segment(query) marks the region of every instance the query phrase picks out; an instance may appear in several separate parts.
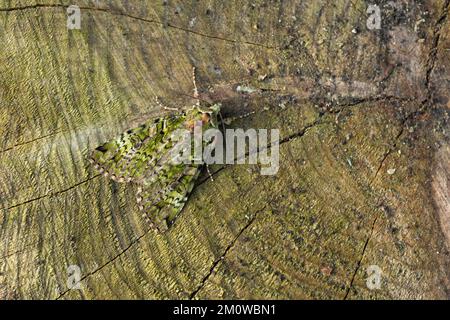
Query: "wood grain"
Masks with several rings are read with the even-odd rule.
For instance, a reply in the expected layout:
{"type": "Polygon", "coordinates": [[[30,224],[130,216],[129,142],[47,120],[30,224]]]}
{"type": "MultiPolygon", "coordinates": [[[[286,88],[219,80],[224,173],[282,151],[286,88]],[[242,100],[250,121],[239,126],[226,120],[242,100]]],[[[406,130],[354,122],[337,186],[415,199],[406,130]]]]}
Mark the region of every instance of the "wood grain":
{"type": "Polygon", "coordinates": [[[449,125],[450,23],[448,17],[450,1],[399,1],[399,9],[382,1],[383,24],[381,30],[367,30],[366,1],[349,0],[327,1],[77,1],[82,15],[81,30],[66,29],[68,1],[0,1],[0,278],[0,299],[208,299],[251,298],[262,299],[402,299],[449,298],[448,190],[443,186],[449,175],[441,161],[448,161],[449,125]],[[88,151],[145,120],[163,113],[154,101],[156,95],[167,105],[178,107],[193,104],[191,70],[196,66],[202,99],[222,102],[225,116],[237,116],[256,110],[254,115],[230,123],[231,128],[276,128],[281,130],[280,169],[275,176],[261,176],[258,165],[214,166],[214,182],[203,175],[175,225],[166,234],[154,234],[141,217],[134,200],[135,187],[116,183],[98,175],[86,161],[88,151]],[[369,265],[378,265],[382,271],[381,289],[369,290],[366,283],[369,265]],[[67,288],[67,268],[77,264],[81,271],[81,291],[67,288]],[[252,87],[253,93],[238,92],[237,85],[252,87]]]}

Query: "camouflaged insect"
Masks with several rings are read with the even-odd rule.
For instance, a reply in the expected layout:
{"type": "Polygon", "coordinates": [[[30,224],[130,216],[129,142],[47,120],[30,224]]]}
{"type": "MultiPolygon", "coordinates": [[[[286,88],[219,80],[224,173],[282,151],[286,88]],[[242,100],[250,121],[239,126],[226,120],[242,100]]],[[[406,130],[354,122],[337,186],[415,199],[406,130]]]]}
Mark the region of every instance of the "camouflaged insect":
{"type": "MultiPolygon", "coordinates": [[[[152,227],[159,231],[165,231],[174,221],[184,206],[199,174],[202,164],[194,162],[188,163],[175,163],[171,160],[173,156],[173,150],[178,142],[174,138],[174,134],[177,130],[186,129],[193,135],[195,124],[201,121],[203,131],[218,127],[218,114],[220,110],[220,103],[207,107],[201,107],[199,101],[191,109],[146,122],[136,128],[128,130],[119,137],[96,148],[90,156],[90,162],[103,174],[120,183],[132,183],[137,184],[138,188],[136,199],[139,208],[152,227]]],[[[195,87],[195,97],[199,96],[195,87]]]]}

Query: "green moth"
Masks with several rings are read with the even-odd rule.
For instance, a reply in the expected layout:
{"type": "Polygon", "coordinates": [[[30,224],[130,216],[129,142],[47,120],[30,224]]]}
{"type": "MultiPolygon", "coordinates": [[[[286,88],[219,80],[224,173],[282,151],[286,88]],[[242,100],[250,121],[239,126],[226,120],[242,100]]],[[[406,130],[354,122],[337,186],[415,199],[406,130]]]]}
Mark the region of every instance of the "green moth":
{"type": "MultiPolygon", "coordinates": [[[[200,122],[202,131],[218,127],[218,116],[221,105],[217,104],[206,107],[201,106],[199,100],[196,105],[187,110],[148,121],[136,128],[128,130],[118,137],[96,148],[91,154],[89,160],[99,172],[119,183],[131,183],[137,185],[136,201],[139,208],[152,227],[161,232],[166,231],[174,221],[184,206],[201,170],[202,163],[194,161],[187,163],[180,163],[172,161],[173,151],[178,145],[179,141],[174,138],[174,133],[180,129],[193,135],[195,125],[200,122]]],[[[198,97],[197,88],[194,95],[198,97]]]]}
{"type": "Polygon", "coordinates": [[[203,130],[217,127],[217,116],[220,109],[220,104],[216,104],[209,107],[203,108],[197,105],[188,110],[146,122],[136,128],[128,130],[119,137],[96,148],[90,156],[90,160],[99,172],[119,183],[134,183],[138,185],[136,199],[138,206],[153,227],[160,231],[165,231],[173,222],[178,214],[182,209],[199,175],[202,164],[197,162],[187,163],[175,163],[171,161],[173,157],[173,150],[181,142],[174,138],[174,133],[178,130],[184,129],[193,134],[195,123],[201,121],[203,130]]]}

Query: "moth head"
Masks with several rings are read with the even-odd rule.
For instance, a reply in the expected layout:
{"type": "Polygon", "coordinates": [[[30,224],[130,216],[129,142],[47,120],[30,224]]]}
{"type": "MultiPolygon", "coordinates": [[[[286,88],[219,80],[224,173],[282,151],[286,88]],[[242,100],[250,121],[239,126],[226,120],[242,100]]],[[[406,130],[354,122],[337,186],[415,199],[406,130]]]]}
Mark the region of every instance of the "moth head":
{"type": "Polygon", "coordinates": [[[220,112],[221,106],[220,102],[206,107],[198,107],[199,114],[200,116],[200,120],[202,121],[203,125],[207,125],[216,128],[218,127],[218,117],[220,112]]]}

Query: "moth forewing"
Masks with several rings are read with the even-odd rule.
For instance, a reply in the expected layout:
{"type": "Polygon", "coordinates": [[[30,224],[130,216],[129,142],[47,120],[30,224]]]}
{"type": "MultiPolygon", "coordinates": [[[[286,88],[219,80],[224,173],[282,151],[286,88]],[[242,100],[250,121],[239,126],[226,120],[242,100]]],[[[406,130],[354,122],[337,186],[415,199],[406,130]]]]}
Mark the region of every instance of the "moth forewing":
{"type": "Polygon", "coordinates": [[[203,154],[200,152],[200,160],[193,150],[196,146],[202,148],[207,144],[204,140],[200,140],[200,145],[195,145],[195,124],[201,124],[201,135],[206,129],[217,127],[217,115],[220,110],[220,105],[216,104],[209,108],[203,109],[196,105],[187,111],[162,117],[148,122],[136,128],[128,130],[119,137],[103,144],[94,150],[91,155],[90,160],[98,170],[116,181],[137,184],[136,203],[151,226],[160,231],[165,231],[175,220],[184,206],[197,180],[203,160],[203,154]]]}

